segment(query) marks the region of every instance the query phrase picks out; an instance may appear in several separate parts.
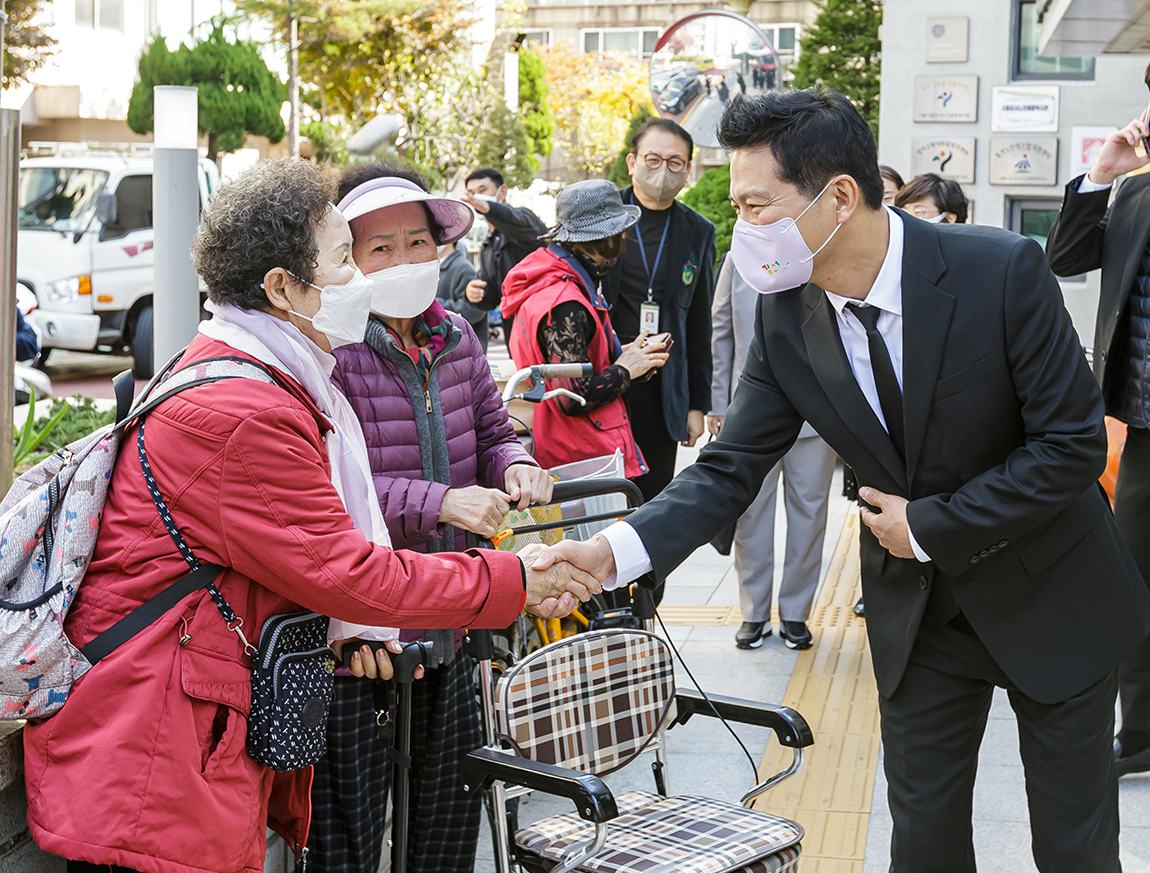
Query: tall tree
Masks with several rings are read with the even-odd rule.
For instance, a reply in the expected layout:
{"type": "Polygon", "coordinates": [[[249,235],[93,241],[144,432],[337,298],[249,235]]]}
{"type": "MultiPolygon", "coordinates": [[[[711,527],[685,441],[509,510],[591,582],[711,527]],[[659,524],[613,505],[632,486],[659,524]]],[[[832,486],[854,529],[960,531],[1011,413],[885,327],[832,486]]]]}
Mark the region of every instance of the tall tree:
{"type": "Polygon", "coordinates": [[[507,184],[511,188],[529,187],[540,164],[534,158],[524,124],[517,116],[510,112],[503,101],[498,101],[490,115],[480,138],[475,160],[475,164],[499,168],[507,184]]]}
{"type": "Polygon", "coordinates": [[[878,132],[881,47],[879,33],[882,17],[882,4],[877,0],[825,0],[821,10],[802,38],[800,57],[794,69],[794,88],[824,86],[841,92],[853,103],[867,121],[877,139],[878,132]]]}
{"type": "Polygon", "coordinates": [[[129,103],[127,121],[132,130],[143,135],[154,128],[154,106],[153,87],[157,85],[183,85],[198,87],[199,129],[208,136],[208,156],[216,161],[220,153],[232,152],[242,148],[247,134],[265,136],[272,142],[279,142],[286,133],[280,112],[287,95],[285,86],[268,68],[254,43],[229,39],[219,21],[212,23],[210,33],[193,47],[182,45],[170,52],[162,37],[157,36],[141,56],[139,63],[139,80],[133,88],[129,103]]]}
{"type": "Polygon", "coordinates": [[[557,122],[556,138],[566,151],[570,169],[579,173],[601,174],[615,159],[619,149],[623,147],[631,119],[642,110],[652,111],[647,74],[643,65],[624,56],[603,60],[578,51],[566,41],[549,46],[541,53],[547,70],[548,102],[557,122]]]}
{"type": "MultiPolygon", "coordinates": [[[[556,131],[557,125],[547,102],[548,86],[546,80],[546,68],[540,55],[535,51],[524,49],[519,51],[519,61],[518,66],[520,115],[527,138],[529,152],[546,157],[551,154],[553,147],[552,138],[556,131]]],[[[534,169],[538,169],[537,161],[534,169]]]]}
{"type": "Polygon", "coordinates": [[[41,67],[49,59],[57,41],[48,34],[44,27],[36,23],[36,17],[47,4],[47,0],[6,0],[7,22],[3,30],[4,36],[2,72],[0,76],[0,87],[5,89],[27,81],[30,74],[41,67]]]}

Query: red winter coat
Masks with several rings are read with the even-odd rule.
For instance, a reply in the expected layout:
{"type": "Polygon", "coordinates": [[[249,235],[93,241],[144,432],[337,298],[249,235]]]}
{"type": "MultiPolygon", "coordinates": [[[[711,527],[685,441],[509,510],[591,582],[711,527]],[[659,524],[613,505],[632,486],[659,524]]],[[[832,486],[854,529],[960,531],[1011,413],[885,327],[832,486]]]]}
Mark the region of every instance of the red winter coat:
{"type": "MultiPolygon", "coordinates": [[[[502,315],[515,319],[510,334],[510,351],[519,368],[548,363],[538,342],[538,328],[561,302],[577,302],[587,309],[593,323],[600,326],[588,345],[588,357],[596,374],[611,365],[611,338],[613,331],[607,309],[594,306],[578,275],[563,259],[548,248],[541,248],[530,254],[509,273],[503,285],[502,315]]],[[[612,454],[618,448],[623,450],[626,477],[635,477],[645,473],[631,429],[628,409],[620,396],[585,414],[565,415],[554,402],[538,404],[533,414],[535,458],[543,468],[612,454]]]]}
{"type": "MultiPolygon", "coordinates": [[[[75,684],[69,702],[49,720],[28,723],[24,735],[29,827],[40,847],[67,858],[155,873],[227,873],[263,870],[267,825],[298,847],[305,842],[310,812],[311,768],[279,775],[251,760],[245,748],[251,665],[236,634],[229,632],[209,595],[192,594],[139,635],[103,659],[75,684]]],[[[146,439],[153,473],[179,527],[198,558],[230,567],[217,583],[254,643],[266,618],[306,608],[362,624],[398,627],[506,627],[525,602],[520,562],[509,553],[423,555],[374,547],[354,526],[333,486],[320,424],[322,417],[305,392],[238,378],[190,389],[167,402],[147,418],[146,439]]],[[[170,539],[145,486],[132,429],[115,466],[93,562],[66,619],[65,630],[79,647],[189,570],[170,539]]],[[[185,360],[237,354],[227,344],[201,336],[191,344],[185,360]]]]}

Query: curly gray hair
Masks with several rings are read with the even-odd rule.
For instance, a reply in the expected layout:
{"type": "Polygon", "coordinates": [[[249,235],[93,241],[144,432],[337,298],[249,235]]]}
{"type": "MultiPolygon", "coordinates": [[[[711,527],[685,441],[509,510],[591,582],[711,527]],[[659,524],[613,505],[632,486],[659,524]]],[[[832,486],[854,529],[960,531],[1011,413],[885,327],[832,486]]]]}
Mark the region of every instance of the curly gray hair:
{"type": "Polygon", "coordinates": [[[212,301],[232,304],[245,309],[265,310],[269,302],[261,285],[267,272],[280,266],[305,282],[313,282],[319,253],[314,231],[332,207],[335,185],[333,175],[309,162],[292,157],[261,161],[235,179],[220,187],[202,218],[193,242],[192,257],[195,269],[207,286],[212,301]]]}

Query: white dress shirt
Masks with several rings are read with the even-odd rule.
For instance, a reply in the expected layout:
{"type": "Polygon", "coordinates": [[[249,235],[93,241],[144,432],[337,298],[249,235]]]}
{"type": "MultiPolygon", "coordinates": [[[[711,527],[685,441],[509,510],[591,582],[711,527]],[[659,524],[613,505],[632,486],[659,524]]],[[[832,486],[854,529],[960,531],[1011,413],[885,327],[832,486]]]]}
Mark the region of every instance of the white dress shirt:
{"type": "MultiPolygon", "coordinates": [[[[902,219],[891,209],[884,206],[890,229],[888,248],[879,272],[864,301],[859,301],[824,291],[834,309],[841,339],[853,374],[868,403],[885,429],[886,425],[871,364],[866,329],[855,315],[845,307],[851,302],[879,308],[878,330],[882,335],[901,389],[903,382],[903,334],[901,278],[904,242],[904,228],[902,219]]],[[[601,532],[611,547],[616,562],[616,576],[605,583],[604,588],[614,588],[627,583],[651,571],[652,567],[648,553],[636,531],[625,522],[617,522],[601,532]]],[[[922,563],[931,559],[919,545],[910,531],[908,522],[908,535],[916,558],[922,563]]]]}

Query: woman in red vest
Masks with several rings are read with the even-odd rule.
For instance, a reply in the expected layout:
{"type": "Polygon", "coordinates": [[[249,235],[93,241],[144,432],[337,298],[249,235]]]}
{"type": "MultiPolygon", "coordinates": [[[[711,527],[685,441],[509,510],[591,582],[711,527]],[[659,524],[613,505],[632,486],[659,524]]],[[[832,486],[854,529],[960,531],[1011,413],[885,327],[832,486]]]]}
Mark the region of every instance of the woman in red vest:
{"type": "Polygon", "coordinates": [[[549,363],[591,362],[595,370],[591,376],[575,380],[550,380],[550,387],[564,386],[586,400],[584,405],[564,396],[540,405],[534,413],[535,459],[545,468],[623,451],[626,477],[636,477],[647,470],[631,432],[629,414],[622,397],[633,380],[644,378],[667,362],[667,338],[663,335],[648,337],[645,330],[634,342],[622,347],[609,321],[608,306],[599,289],[599,282],[623,253],[624,232],[639,220],[639,207],[623,205],[618,189],[608,180],[585,180],[566,186],[557,198],[557,225],[546,234],[548,245],[533,252],[510,272],[503,283],[502,314],[513,321],[510,340],[511,355],[520,367],[549,363]]]}

